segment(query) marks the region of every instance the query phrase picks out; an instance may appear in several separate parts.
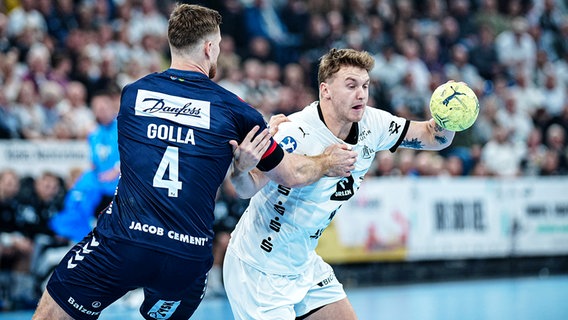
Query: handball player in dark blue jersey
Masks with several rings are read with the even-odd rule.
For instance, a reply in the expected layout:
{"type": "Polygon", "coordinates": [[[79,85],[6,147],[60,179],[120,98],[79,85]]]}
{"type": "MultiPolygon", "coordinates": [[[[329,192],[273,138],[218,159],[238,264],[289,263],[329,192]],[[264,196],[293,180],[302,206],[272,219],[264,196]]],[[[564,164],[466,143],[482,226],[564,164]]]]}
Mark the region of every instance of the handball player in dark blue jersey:
{"type": "Polygon", "coordinates": [[[277,183],[293,187],[311,184],[323,176],[348,176],[356,159],[356,153],[339,144],[329,148],[321,155],[309,157],[285,153],[269,134],[261,114],[233,94],[213,82],[219,50],[221,17],[218,12],[201,6],[182,4],[175,8],[169,19],[168,36],[171,52],[171,67],[164,72],[150,74],[126,86],[122,92],[118,123],[118,137],[121,176],[112,204],[99,216],[96,228],[67,254],[51,276],[33,319],[97,319],[105,308],[131,290],[143,287],[144,299],[139,311],[145,319],[189,319],[202,300],[208,272],[212,265],[213,215],[215,195],[232,164],[232,172],[247,172],[251,168],[241,168],[253,158],[261,158],[257,167],[277,183]]]}

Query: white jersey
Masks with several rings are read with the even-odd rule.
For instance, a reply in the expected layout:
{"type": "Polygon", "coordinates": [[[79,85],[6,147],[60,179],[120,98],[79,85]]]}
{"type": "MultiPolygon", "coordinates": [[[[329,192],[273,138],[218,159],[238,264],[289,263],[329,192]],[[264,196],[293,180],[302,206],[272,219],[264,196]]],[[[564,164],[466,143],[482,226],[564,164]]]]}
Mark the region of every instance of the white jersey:
{"type": "MultiPolygon", "coordinates": [[[[293,275],[302,273],[316,256],[315,248],[322,233],[330,223],[342,204],[353,196],[358,189],[373,161],[376,151],[389,149],[394,150],[403,139],[409,123],[403,118],[397,117],[383,110],[367,107],[362,120],[358,122],[357,143],[351,146],[358,154],[355,169],[350,177],[324,177],[312,184],[301,188],[288,188],[271,181],[251,199],[249,206],[241,218],[232,234],[229,249],[246,263],[264,272],[272,274],[293,275]]],[[[317,155],[322,153],[326,147],[332,144],[345,142],[336,137],[319,117],[318,103],[314,102],[303,110],[287,117],[292,121],[280,124],[275,138],[286,151],[304,155],[317,155]]]]}

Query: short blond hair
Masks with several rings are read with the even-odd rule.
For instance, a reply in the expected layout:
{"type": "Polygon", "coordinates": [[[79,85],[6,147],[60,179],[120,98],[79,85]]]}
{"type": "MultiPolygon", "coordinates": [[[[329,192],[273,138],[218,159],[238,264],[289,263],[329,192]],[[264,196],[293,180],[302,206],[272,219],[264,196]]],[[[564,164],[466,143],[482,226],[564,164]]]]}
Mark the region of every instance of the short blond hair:
{"type": "Polygon", "coordinates": [[[333,48],[321,58],[318,71],[318,84],[328,80],[344,66],[352,66],[364,69],[368,72],[374,67],[374,59],[367,51],[359,51],[352,49],[337,49],[333,48]]]}
{"type": "Polygon", "coordinates": [[[215,10],[198,5],[180,4],[173,11],[170,16],[168,24],[168,40],[172,49],[182,50],[193,46],[203,39],[207,36],[217,31],[222,21],[221,15],[215,10]]]}

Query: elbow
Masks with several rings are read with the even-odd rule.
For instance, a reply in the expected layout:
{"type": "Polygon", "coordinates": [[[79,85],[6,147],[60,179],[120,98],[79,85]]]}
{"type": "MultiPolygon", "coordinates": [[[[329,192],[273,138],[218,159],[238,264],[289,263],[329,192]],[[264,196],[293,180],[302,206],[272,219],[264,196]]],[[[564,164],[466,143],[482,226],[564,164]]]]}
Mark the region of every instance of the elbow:
{"type": "Polygon", "coordinates": [[[289,168],[288,172],[284,175],[273,177],[272,180],[277,183],[284,186],[291,188],[296,188],[303,187],[315,182],[312,175],[307,171],[300,168],[289,168]]]}
{"type": "Polygon", "coordinates": [[[305,186],[306,185],[304,176],[298,172],[294,172],[280,179],[275,179],[275,182],[281,185],[285,186],[289,188],[296,188],[305,186]]]}

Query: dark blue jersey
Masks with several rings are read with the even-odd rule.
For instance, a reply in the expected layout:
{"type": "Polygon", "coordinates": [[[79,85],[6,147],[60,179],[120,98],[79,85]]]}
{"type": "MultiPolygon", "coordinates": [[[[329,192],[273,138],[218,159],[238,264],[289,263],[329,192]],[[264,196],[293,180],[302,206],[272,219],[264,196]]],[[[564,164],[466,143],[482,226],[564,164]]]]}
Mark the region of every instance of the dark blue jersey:
{"type": "MultiPolygon", "coordinates": [[[[99,219],[97,229],[101,235],[124,240],[184,257],[200,259],[210,257],[213,236],[212,232],[214,203],[217,191],[224,178],[232,160],[232,148],[228,141],[235,140],[241,142],[249,131],[257,124],[264,130],[266,124],[260,113],[233,94],[219,86],[201,73],[169,69],[164,72],[151,74],[125,87],[122,92],[120,111],[118,117],[118,141],[121,163],[121,176],[113,204],[99,219]]],[[[275,141],[259,165],[262,170],[269,170],[278,165],[284,154],[275,141]]]]}

